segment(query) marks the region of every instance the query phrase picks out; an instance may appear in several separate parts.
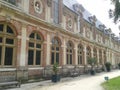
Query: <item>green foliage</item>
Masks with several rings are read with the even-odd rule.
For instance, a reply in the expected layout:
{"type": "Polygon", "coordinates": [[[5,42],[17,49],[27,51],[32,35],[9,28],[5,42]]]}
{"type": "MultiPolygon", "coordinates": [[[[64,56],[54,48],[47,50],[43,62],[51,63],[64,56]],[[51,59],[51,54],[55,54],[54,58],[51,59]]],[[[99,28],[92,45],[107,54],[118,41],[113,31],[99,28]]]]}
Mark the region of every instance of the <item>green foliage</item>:
{"type": "Polygon", "coordinates": [[[105,65],[106,67],[110,67],[111,65],[111,63],[110,62],[106,62],[105,65]]]}
{"type": "Polygon", "coordinates": [[[92,57],[88,58],[87,63],[88,61],[88,65],[89,63],[92,67],[93,66],[97,63],[97,59],[95,58],[90,58],[92,57]]]}
{"type": "Polygon", "coordinates": [[[119,68],[120,67],[120,63],[118,63],[119,68]]]}
{"type": "Polygon", "coordinates": [[[120,90],[120,77],[116,77],[116,78],[111,79],[107,82],[102,83],[102,87],[103,86],[105,90],[120,90]]]}
{"type": "Polygon", "coordinates": [[[116,23],[120,17],[120,4],[119,0],[111,0],[114,5],[115,8],[113,12],[115,12],[113,14],[114,22],[116,23]]]}
{"type": "Polygon", "coordinates": [[[54,63],[53,66],[53,71],[55,75],[56,75],[59,69],[58,70],[59,64],[58,63],[54,63]]]}

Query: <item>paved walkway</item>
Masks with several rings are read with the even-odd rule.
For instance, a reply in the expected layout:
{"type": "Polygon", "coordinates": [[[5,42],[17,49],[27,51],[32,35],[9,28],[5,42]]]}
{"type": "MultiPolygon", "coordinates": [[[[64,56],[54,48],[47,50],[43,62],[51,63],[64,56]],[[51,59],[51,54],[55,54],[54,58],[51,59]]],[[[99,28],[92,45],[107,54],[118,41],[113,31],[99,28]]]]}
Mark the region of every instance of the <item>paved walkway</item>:
{"type": "Polygon", "coordinates": [[[52,83],[50,80],[46,81],[39,82],[27,84],[24,84],[20,87],[22,88],[18,88],[6,89],[7,90],[103,90],[103,88],[99,85],[106,80],[103,79],[105,78],[103,77],[108,76],[110,79],[114,77],[120,76],[120,70],[115,70],[111,72],[105,72],[94,75],[96,76],[86,75],[81,75],[80,77],[70,78],[62,78],[60,82],[56,83],[52,83]]]}

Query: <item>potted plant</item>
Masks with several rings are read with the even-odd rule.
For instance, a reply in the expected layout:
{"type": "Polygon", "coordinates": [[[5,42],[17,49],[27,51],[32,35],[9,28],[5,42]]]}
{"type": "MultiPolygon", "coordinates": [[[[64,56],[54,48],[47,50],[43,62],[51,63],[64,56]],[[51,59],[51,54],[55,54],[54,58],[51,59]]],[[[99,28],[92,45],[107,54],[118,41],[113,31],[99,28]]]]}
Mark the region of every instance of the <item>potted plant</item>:
{"type": "Polygon", "coordinates": [[[118,63],[118,67],[120,70],[120,63],[118,63]]]}
{"type": "Polygon", "coordinates": [[[107,71],[110,72],[111,70],[111,63],[110,62],[106,62],[105,65],[107,71]]]}
{"type": "Polygon", "coordinates": [[[59,68],[57,67],[59,67],[58,63],[54,63],[52,69],[53,69],[52,82],[56,82],[60,81],[60,75],[58,74],[59,68]]]}
{"type": "Polygon", "coordinates": [[[96,65],[97,61],[97,59],[95,58],[90,57],[90,59],[89,57],[87,61],[90,66],[91,66],[91,70],[90,71],[91,75],[95,75],[95,71],[94,66],[96,65]]]}

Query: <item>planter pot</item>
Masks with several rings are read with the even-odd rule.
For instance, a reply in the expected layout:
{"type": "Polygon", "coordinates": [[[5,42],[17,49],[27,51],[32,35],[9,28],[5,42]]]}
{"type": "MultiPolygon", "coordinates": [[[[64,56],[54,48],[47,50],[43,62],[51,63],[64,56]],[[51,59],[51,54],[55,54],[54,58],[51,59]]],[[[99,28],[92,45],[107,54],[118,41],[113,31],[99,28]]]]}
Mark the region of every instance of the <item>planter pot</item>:
{"type": "Polygon", "coordinates": [[[106,68],[107,72],[110,72],[112,70],[110,68],[106,68]]]}
{"type": "Polygon", "coordinates": [[[60,75],[52,75],[52,79],[51,77],[52,81],[52,82],[56,82],[60,81],[60,75]]]}
{"type": "Polygon", "coordinates": [[[91,75],[95,75],[96,71],[95,73],[95,70],[91,70],[90,73],[91,75]]]}

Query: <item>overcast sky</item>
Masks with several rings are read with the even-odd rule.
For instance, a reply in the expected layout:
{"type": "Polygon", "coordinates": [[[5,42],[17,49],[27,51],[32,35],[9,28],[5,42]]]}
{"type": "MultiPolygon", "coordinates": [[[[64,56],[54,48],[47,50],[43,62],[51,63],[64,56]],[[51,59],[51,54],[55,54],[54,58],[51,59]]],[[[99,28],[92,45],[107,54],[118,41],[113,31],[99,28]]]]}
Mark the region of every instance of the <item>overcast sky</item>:
{"type": "Polygon", "coordinates": [[[77,0],[78,2],[82,4],[84,8],[88,10],[91,14],[96,15],[97,19],[102,22],[102,23],[106,25],[107,28],[111,28],[113,33],[115,33],[115,35],[119,36],[120,29],[119,31],[118,27],[119,24],[117,24],[117,25],[113,23],[113,20],[109,18],[109,16],[108,12],[111,7],[113,10],[114,6],[111,4],[110,0],[77,0]]]}

